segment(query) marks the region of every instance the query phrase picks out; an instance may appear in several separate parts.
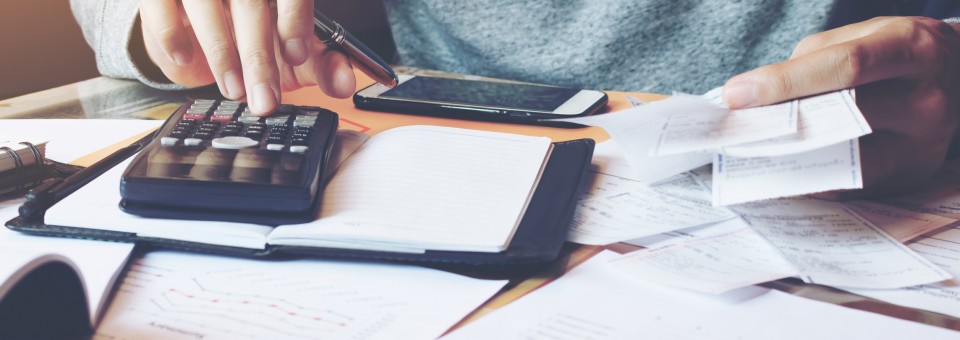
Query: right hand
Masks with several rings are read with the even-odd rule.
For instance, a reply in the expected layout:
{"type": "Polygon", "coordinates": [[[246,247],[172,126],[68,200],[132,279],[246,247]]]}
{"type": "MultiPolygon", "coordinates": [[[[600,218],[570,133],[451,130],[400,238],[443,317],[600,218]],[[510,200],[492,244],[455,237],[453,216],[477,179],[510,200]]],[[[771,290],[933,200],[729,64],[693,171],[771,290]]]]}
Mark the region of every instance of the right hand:
{"type": "Polygon", "coordinates": [[[273,9],[270,2],[263,0],[142,0],[140,4],[141,27],[146,51],[153,63],[174,83],[190,87],[206,85],[216,82],[224,97],[235,100],[247,99],[251,111],[259,115],[270,114],[280,103],[281,92],[316,85],[326,94],[339,98],[349,97],[355,91],[356,81],[348,58],[336,50],[326,48],[313,34],[313,0],[279,0],[273,9]]]}

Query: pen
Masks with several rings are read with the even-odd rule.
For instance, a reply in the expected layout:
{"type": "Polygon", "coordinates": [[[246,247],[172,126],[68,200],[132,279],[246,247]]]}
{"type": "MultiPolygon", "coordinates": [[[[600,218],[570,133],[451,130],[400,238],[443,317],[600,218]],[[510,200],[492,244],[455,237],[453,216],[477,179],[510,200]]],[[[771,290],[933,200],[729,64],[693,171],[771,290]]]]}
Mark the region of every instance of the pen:
{"type": "Polygon", "coordinates": [[[324,15],[318,10],[314,8],[314,30],[315,34],[326,46],[330,46],[336,48],[345,53],[360,70],[377,82],[390,88],[394,87],[399,83],[398,78],[390,66],[375,53],[351,34],[344,30],[342,26],[324,15]]]}
{"type": "Polygon", "coordinates": [[[122,148],[72,175],[62,179],[57,178],[47,182],[29,191],[23,204],[18,211],[23,220],[31,221],[42,216],[47,209],[56,203],[132,155],[139,151],[153,139],[155,133],[146,136],[128,146],[122,148]]]}

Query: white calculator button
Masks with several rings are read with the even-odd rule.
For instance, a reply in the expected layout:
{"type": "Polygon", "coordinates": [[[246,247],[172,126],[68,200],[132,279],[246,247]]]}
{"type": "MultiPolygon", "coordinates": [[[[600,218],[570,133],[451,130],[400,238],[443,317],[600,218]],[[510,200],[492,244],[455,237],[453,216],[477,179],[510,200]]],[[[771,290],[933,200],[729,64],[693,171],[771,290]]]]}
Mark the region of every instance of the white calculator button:
{"type": "Polygon", "coordinates": [[[184,139],[184,145],[189,146],[197,146],[201,144],[203,140],[198,138],[188,138],[184,139]]]}
{"type": "Polygon", "coordinates": [[[290,148],[290,152],[297,153],[305,153],[308,149],[308,147],[306,146],[299,145],[297,146],[291,146],[290,148]]]}
{"type": "Polygon", "coordinates": [[[160,141],[161,145],[166,146],[172,146],[176,145],[179,140],[178,138],[170,137],[162,137],[160,141]]]}
{"type": "Polygon", "coordinates": [[[242,149],[255,147],[259,145],[259,142],[250,138],[237,136],[229,136],[227,137],[223,137],[217,138],[212,140],[212,146],[216,148],[223,149],[242,149]]]}
{"type": "Polygon", "coordinates": [[[284,146],[284,144],[267,144],[266,148],[269,150],[274,151],[279,151],[283,150],[284,146]]]}

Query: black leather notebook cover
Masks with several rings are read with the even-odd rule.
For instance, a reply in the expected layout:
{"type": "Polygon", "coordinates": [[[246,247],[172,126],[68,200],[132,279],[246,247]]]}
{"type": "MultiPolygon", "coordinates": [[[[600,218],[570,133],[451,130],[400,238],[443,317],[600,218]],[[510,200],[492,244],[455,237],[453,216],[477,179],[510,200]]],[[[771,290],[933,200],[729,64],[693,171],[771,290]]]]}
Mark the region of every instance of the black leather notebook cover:
{"type": "Polygon", "coordinates": [[[21,216],[7,222],[6,227],[21,232],[38,235],[132,242],[153,247],[251,257],[278,256],[282,254],[316,257],[461,264],[486,265],[532,264],[551,261],[558,256],[565,241],[578,197],[589,170],[595,144],[592,139],[580,139],[556,143],[533,196],[516,233],[506,250],[495,253],[438,251],[428,251],[424,253],[405,253],[293,246],[269,246],[264,250],[258,250],[157,238],[139,237],[136,234],[65,226],[46,225],[41,221],[26,221],[21,216]]]}

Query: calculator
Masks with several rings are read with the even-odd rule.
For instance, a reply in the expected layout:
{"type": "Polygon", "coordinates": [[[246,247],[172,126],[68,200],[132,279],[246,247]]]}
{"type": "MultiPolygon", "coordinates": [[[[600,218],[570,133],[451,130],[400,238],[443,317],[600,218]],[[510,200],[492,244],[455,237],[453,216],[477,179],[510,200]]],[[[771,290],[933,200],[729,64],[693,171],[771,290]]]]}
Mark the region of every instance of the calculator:
{"type": "Polygon", "coordinates": [[[120,206],[126,212],[147,217],[244,222],[273,225],[313,221],[317,216],[323,173],[335,140],[339,120],[337,113],[317,107],[282,105],[272,115],[261,117],[253,114],[243,102],[208,99],[197,99],[182,106],[165,122],[151,142],[136,155],[123,174],[120,185],[122,199],[120,206]]]}

